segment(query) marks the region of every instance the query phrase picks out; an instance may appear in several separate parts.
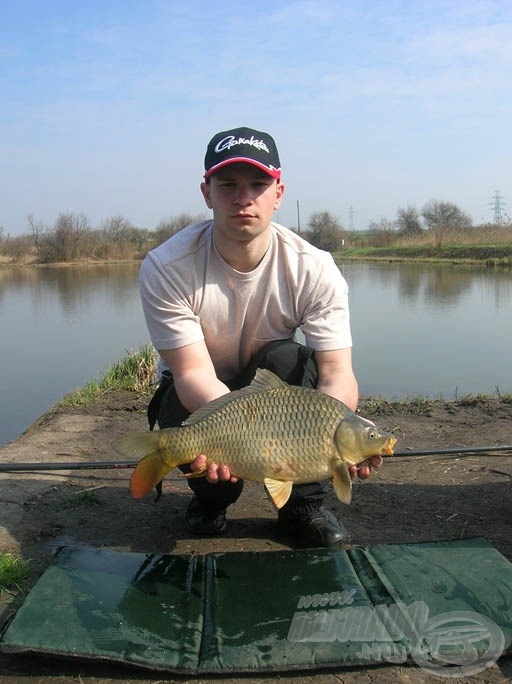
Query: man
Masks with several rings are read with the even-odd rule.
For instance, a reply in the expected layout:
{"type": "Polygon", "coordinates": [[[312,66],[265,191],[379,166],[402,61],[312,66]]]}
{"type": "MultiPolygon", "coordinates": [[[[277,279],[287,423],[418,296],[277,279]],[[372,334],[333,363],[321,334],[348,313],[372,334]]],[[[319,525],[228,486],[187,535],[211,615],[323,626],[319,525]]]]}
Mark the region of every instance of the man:
{"type": "MultiPolygon", "coordinates": [[[[290,384],[312,386],[335,397],[356,410],[359,390],[352,367],[347,285],[330,254],[317,249],[286,228],[272,222],[272,214],[280,205],[284,192],[279,157],[274,140],[269,134],[244,127],[217,133],[208,145],[201,191],[207,206],[213,211],[213,218],[187,227],[149,253],[141,267],[140,282],[143,307],[152,341],[159,353],[162,382],[148,410],[151,427],[157,419],[160,428],[180,425],[191,412],[229,391],[249,384],[257,367],[269,368],[290,384]],[[304,333],[307,347],[296,343],[293,338],[298,328],[304,333]]],[[[323,506],[327,483],[295,485],[289,501],[278,513],[279,523],[294,534],[299,545],[337,547],[348,540],[347,532],[336,517],[323,506]]],[[[226,528],[226,508],[240,496],[243,485],[224,464],[210,464],[205,478],[188,479],[195,494],[184,516],[188,530],[198,534],[221,534],[226,528]]],[[[380,456],[350,471],[352,476],[368,477],[372,465],[380,466],[380,456]]],[[[205,455],[199,456],[190,467],[194,471],[204,465],[205,455]]]]}

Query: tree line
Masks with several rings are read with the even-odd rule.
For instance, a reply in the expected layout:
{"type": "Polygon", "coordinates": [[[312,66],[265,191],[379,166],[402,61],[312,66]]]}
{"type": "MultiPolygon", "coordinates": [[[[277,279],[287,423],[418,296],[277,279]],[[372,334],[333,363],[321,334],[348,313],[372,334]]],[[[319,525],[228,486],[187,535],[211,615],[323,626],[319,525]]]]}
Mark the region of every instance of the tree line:
{"type": "MultiPolygon", "coordinates": [[[[95,261],[141,259],[148,251],[191,223],[206,219],[205,215],[192,215],[185,213],[162,220],[154,230],[135,227],[128,219],[119,215],[108,218],[98,227],[93,227],[85,214],[68,213],[60,213],[54,226],[50,227],[35,219],[31,214],[28,218],[29,233],[16,237],[4,236],[0,226],[0,256],[12,262],[22,262],[31,261],[42,264],[91,260],[95,261]]],[[[510,222],[501,225],[487,224],[474,227],[470,216],[453,203],[432,199],[419,210],[413,206],[398,209],[395,220],[384,219],[372,221],[366,231],[348,231],[333,214],[327,211],[316,212],[311,215],[304,230],[299,233],[314,245],[329,252],[335,252],[347,247],[385,247],[412,244],[429,243],[438,249],[451,238],[477,241],[510,242],[512,226],[510,222]]]]}
{"type": "Polygon", "coordinates": [[[88,260],[99,261],[141,259],[145,253],[191,223],[204,219],[206,216],[195,216],[184,213],[161,221],[154,231],[135,227],[128,219],[119,215],[108,218],[98,227],[93,227],[85,213],[60,213],[52,228],[30,215],[28,221],[30,232],[17,237],[4,236],[0,227],[0,255],[14,262],[21,262],[29,260],[42,264],[55,263],[65,263],[88,260]]]}
{"type": "Polygon", "coordinates": [[[315,246],[333,252],[348,247],[377,247],[404,246],[414,244],[431,244],[438,251],[447,240],[467,242],[473,240],[480,242],[510,242],[512,225],[510,220],[499,225],[491,224],[473,226],[471,217],[455,204],[447,201],[431,200],[419,210],[413,206],[398,209],[394,220],[384,218],[378,221],[371,221],[366,231],[349,231],[331,213],[324,211],[313,214],[309,219],[306,230],[300,233],[315,246]]]}

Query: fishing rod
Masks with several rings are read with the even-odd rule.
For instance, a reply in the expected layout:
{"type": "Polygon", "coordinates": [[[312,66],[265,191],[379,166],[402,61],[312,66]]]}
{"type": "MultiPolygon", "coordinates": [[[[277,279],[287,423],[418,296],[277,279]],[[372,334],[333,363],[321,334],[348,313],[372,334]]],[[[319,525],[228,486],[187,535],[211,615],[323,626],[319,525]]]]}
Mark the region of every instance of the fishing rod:
{"type": "Polygon", "coordinates": [[[503,454],[502,452],[512,451],[512,445],[497,445],[493,446],[461,447],[449,447],[437,449],[414,450],[396,451],[393,453],[393,457],[423,456],[434,455],[467,455],[483,453],[493,456],[494,455],[506,456],[510,454],[503,454]],[[494,452],[500,452],[495,454],[494,452]]]}
{"type": "Polygon", "coordinates": [[[134,468],[138,462],[118,461],[106,461],[104,462],[55,462],[11,463],[0,463],[0,473],[19,472],[63,471],[68,470],[92,470],[115,469],[125,469],[134,468]]]}
{"type": "MultiPolygon", "coordinates": [[[[138,462],[128,461],[104,461],[100,462],[44,462],[22,463],[0,463],[0,473],[21,472],[32,472],[78,470],[130,469],[135,467],[138,462]]],[[[439,455],[459,455],[485,453],[489,455],[504,456],[512,455],[503,452],[512,451],[512,445],[493,445],[489,446],[463,447],[451,447],[436,449],[395,451],[392,457],[409,457],[439,455]]]]}

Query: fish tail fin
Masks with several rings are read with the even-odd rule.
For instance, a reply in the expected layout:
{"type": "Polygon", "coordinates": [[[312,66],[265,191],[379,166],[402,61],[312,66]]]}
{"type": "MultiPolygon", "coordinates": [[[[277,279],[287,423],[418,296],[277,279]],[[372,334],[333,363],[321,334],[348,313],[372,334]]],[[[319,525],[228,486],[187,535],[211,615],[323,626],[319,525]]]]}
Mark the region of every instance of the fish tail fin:
{"type": "Polygon", "coordinates": [[[141,459],[137,465],[131,477],[130,490],[133,498],[138,499],[150,493],[153,489],[178,462],[174,463],[169,461],[167,450],[162,446],[160,431],[136,433],[120,438],[113,443],[114,449],[120,454],[130,458],[141,459]],[[165,454],[167,458],[163,459],[165,454]]]}

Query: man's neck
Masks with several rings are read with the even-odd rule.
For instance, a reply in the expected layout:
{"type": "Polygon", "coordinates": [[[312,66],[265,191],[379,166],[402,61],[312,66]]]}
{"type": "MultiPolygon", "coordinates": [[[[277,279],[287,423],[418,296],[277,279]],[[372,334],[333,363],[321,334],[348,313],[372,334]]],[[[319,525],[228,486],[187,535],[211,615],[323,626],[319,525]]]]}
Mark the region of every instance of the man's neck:
{"type": "Polygon", "coordinates": [[[267,252],[270,245],[271,237],[270,231],[254,238],[248,241],[225,241],[214,232],[214,240],[217,251],[226,262],[234,269],[243,273],[247,273],[255,269],[261,262],[267,252]]]}

